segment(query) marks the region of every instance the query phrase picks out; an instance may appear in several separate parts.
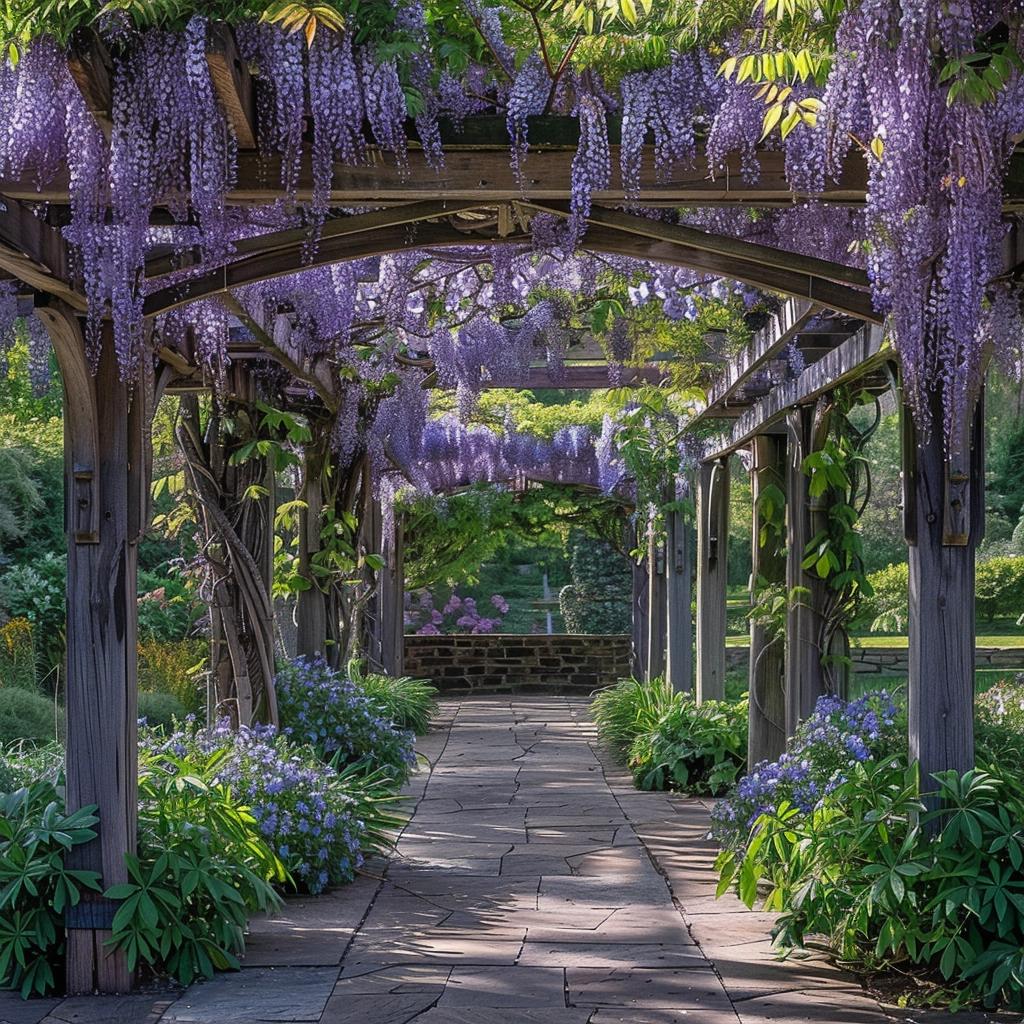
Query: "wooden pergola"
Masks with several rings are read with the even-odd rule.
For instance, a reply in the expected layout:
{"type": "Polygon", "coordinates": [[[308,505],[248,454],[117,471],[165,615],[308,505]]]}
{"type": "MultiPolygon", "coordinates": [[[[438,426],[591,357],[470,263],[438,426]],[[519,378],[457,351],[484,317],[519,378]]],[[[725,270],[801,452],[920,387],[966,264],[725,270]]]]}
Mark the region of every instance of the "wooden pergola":
{"type": "MultiPolygon", "coordinates": [[[[18,280],[27,305],[50,332],[65,387],[65,470],[68,550],[67,705],[67,796],[69,808],[97,803],[102,827],[97,841],[75,850],[76,866],[99,870],[107,886],[125,880],[124,855],[136,842],[136,567],[138,542],[148,523],[151,419],[161,393],[205,386],[196,353],[161,349],[137,382],[120,380],[108,321],[96,374],[87,363],[83,324],[89,301],[59,229],[70,220],[67,173],[39,187],[33,173],[0,182],[0,273],[18,280]]],[[[755,489],[770,477],[788,488],[788,558],[755,566],[762,575],[795,584],[808,528],[806,482],[798,467],[813,441],[813,409],[820,397],[855,377],[880,388],[888,378],[875,373],[896,359],[885,345],[863,271],[844,265],[624,212],[624,189],[617,181],[594,196],[584,248],[702,271],[790,297],[779,314],[726,369],[700,418],[729,420],[731,433],[704,461],[698,486],[696,688],[700,699],[723,694],[728,454],[750,450],[755,489]],[[763,375],[791,342],[804,352],[808,368],[790,383],[766,387],[763,375]]],[[[522,186],[511,171],[504,118],[470,118],[461,134],[444,126],[445,168],[434,172],[412,140],[405,168],[374,148],[363,166],[336,165],[329,197],[331,211],[310,261],[307,228],[269,233],[239,243],[230,260],[202,268],[183,285],[167,276],[189,263],[156,246],[145,268],[147,319],[198,300],[220,300],[245,328],[233,344],[233,389],[248,389],[245,355],[259,351],[231,289],[317,266],[391,252],[530,242],[528,222],[537,212],[567,217],[577,126],[567,118],[535,118],[522,186]]],[[[968,461],[949,463],[939,434],[915,439],[908,423],[904,459],[910,566],[911,748],[925,771],[969,765],[972,755],[974,550],[983,530],[982,440],[977,427],[968,461]]],[[[840,181],[816,197],[795,194],[785,181],[783,152],[763,150],[757,184],[744,183],[738,155],[712,177],[702,150],[693,165],[657,179],[652,152],[645,155],[638,207],[787,206],[808,198],[855,206],[865,202],[864,159],[851,155],[840,181]]],[[[638,671],[654,676],[666,668],[679,689],[691,686],[689,531],[677,515],[669,525],[667,551],[653,550],[636,577],[634,631],[638,671]]],[[[798,641],[808,634],[813,605],[792,610],[785,654],[756,659],[763,637],[751,636],[751,690],[765,696],[752,713],[751,758],[774,755],[821,690],[820,654],[798,641]]],[[[216,90],[239,142],[238,175],[229,203],[266,205],[281,199],[280,160],[257,154],[253,86],[229,30],[215,32],[208,56],[216,90]]],[[[132,984],[123,959],[106,948],[114,904],[88,898],[68,916],[68,991],[124,991],[132,984]]],[[[379,538],[388,561],[377,592],[370,656],[392,670],[401,639],[401,537],[379,538]]],[[[74,56],[69,64],[92,113],[109,130],[111,68],[98,48],[74,56]]],[[[312,174],[305,154],[296,199],[312,196],[312,174]]],[[[1024,204],[1018,168],[1008,213],[1024,204]]],[[[300,605],[300,636],[321,636],[323,624],[304,623],[300,605]]],[[[596,386],[592,370],[574,370],[581,382],[567,386],[596,386]]],[[[269,573],[266,547],[248,554],[269,573]]],[[[612,164],[619,166],[614,124],[612,164]]],[[[1021,261],[1008,252],[1008,268],[1021,261]]]]}

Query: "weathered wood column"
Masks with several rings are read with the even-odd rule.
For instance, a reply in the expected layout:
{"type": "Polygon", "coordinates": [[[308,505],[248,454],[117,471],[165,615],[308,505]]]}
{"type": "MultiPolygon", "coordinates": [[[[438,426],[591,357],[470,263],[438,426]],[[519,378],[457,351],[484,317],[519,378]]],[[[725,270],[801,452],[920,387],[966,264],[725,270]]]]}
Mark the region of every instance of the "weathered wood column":
{"type": "MultiPolygon", "coordinates": [[[[56,306],[36,310],[51,337],[61,369],[65,395],[65,503],[68,549],[66,707],[67,717],[66,798],[69,811],[95,804],[100,821],[97,839],[68,853],[70,867],[100,872],[104,887],[129,881],[123,857],[135,849],[137,813],[137,543],[147,515],[149,469],[145,383],[137,384],[133,401],[120,378],[110,325],[104,325],[97,377],[89,373],[81,324],[70,312],[56,306]]],[[[77,907],[66,911],[67,943],[66,986],[70,994],[128,992],[133,981],[124,955],[107,947],[116,903],[88,893],[77,907]]]]}
{"type": "Polygon", "coordinates": [[[404,674],[404,595],[404,527],[401,519],[394,519],[392,531],[386,536],[382,554],[385,560],[379,585],[381,592],[381,656],[382,668],[387,674],[397,677],[404,674]]]}
{"type": "Polygon", "coordinates": [[[667,606],[666,681],[673,692],[690,692],[693,688],[693,647],[692,600],[692,552],[691,529],[680,510],[667,513],[666,556],[666,602],[667,606]]]}
{"type": "Polygon", "coordinates": [[[787,738],[792,736],[800,722],[810,716],[819,697],[825,694],[827,687],[822,660],[823,610],[826,584],[815,575],[804,572],[802,562],[807,545],[816,532],[812,520],[812,506],[809,491],[809,477],[802,470],[803,461],[815,448],[814,430],[815,412],[813,405],[792,409],[787,416],[788,436],[786,531],[786,587],[792,597],[787,615],[786,642],[786,694],[785,725],[787,738]]]}
{"type": "Polygon", "coordinates": [[[645,677],[648,681],[665,675],[666,665],[667,604],[665,540],[650,527],[648,534],[648,555],[647,560],[648,582],[647,653],[645,677]]]}
{"type": "MultiPolygon", "coordinates": [[[[750,630],[748,764],[752,766],[763,759],[776,759],[785,749],[785,721],[786,711],[784,638],[773,636],[766,627],[752,622],[750,630]]],[[[776,435],[758,435],[751,444],[752,462],[751,474],[753,507],[752,526],[752,570],[751,591],[752,599],[759,578],[766,585],[786,583],[786,557],[779,550],[770,529],[765,546],[759,542],[762,529],[766,523],[760,500],[768,487],[776,488],[784,494],[786,470],[786,445],[784,437],[776,435]]]]}
{"type": "MultiPolygon", "coordinates": [[[[647,560],[646,556],[639,561],[632,560],[631,564],[632,572],[631,669],[634,679],[641,680],[646,678],[649,587],[648,583],[647,560]]],[[[630,547],[635,548],[638,542],[636,526],[630,526],[631,538],[630,547]]]]}
{"type": "Polygon", "coordinates": [[[910,757],[919,763],[922,790],[933,787],[932,774],[944,770],[966,771],[974,765],[975,551],[984,533],[984,418],[981,398],[964,433],[961,451],[948,458],[942,429],[943,415],[941,395],[932,401],[932,429],[927,439],[914,429],[909,410],[904,409],[904,438],[903,457],[905,530],[909,546],[909,669],[908,696],[910,757]]]}
{"type": "Polygon", "coordinates": [[[714,462],[701,464],[697,484],[696,657],[696,694],[698,703],[710,699],[723,699],[725,694],[729,507],[729,464],[727,457],[714,462]]]}
{"type": "Polygon", "coordinates": [[[303,483],[301,497],[305,504],[299,513],[299,572],[312,584],[298,594],[296,606],[296,653],[301,657],[327,656],[329,632],[329,604],[327,596],[318,584],[317,575],[313,569],[313,559],[322,548],[323,510],[324,501],[322,482],[324,467],[324,458],[318,447],[311,445],[305,449],[303,459],[303,483]]]}

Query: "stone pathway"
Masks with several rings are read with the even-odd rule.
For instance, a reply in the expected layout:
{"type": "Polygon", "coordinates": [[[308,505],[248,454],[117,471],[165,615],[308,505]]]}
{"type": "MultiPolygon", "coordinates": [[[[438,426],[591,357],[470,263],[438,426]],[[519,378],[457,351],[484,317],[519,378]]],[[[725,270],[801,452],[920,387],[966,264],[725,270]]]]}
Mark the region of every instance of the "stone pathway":
{"type": "Polygon", "coordinates": [[[445,703],[437,727],[418,745],[431,764],[408,788],[416,810],[390,863],[373,866],[377,874],[320,899],[290,900],[283,916],[255,923],[242,971],[194,986],[177,998],[162,993],[124,998],[33,1001],[0,1000],[0,1024],[253,1024],[284,1021],[311,1024],[593,1024],[892,1024],[902,1021],[980,1024],[986,1015],[920,1014],[879,1007],[854,980],[818,957],[780,962],[770,954],[768,916],[749,912],[732,896],[715,901],[714,846],[705,839],[709,810],[702,802],[674,795],[637,793],[627,775],[600,752],[585,701],[540,696],[445,703]]]}

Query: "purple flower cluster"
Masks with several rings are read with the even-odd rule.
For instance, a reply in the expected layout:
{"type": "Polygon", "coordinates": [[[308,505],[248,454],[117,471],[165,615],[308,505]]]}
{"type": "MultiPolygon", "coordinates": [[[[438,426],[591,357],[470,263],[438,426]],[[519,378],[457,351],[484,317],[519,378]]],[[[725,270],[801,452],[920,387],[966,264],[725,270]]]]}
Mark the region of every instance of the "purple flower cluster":
{"type": "Polygon", "coordinates": [[[903,742],[904,731],[899,721],[900,710],[889,692],[877,690],[849,703],[833,695],[819,698],[814,712],[798,729],[786,752],[775,762],[762,761],[740,780],[732,794],[717,805],[713,813],[713,836],[729,849],[744,846],[757,817],[775,810],[784,800],[808,814],[846,779],[846,773],[853,764],[873,760],[892,752],[903,742]]]}
{"type": "Polygon", "coordinates": [[[434,606],[434,598],[429,590],[421,590],[415,593],[406,592],[404,620],[406,626],[414,629],[417,635],[437,635],[460,632],[478,634],[495,632],[502,624],[502,616],[509,612],[509,604],[501,594],[491,595],[490,602],[499,615],[485,616],[479,612],[476,600],[471,597],[462,597],[454,590],[441,610],[434,606]]]}
{"type": "Polygon", "coordinates": [[[352,681],[329,667],[322,658],[296,658],[280,669],[276,681],[277,697],[283,733],[295,740],[311,745],[324,760],[340,766],[361,762],[386,771],[398,782],[404,782],[415,762],[412,733],[396,728],[391,720],[380,713],[380,708],[352,681]]]}
{"type": "Polygon", "coordinates": [[[358,816],[358,805],[333,769],[322,764],[311,749],[294,745],[272,727],[233,730],[225,718],[213,728],[200,728],[191,721],[168,738],[143,731],[142,745],[151,755],[170,754],[186,762],[209,763],[209,755],[223,752],[223,759],[216,762],[216,773],[210,783],[228,786],[249,808],[263,836],[284,863],[296,884],[316,895],[328,885],[351,881],[363,860],[362,849],[366,828],[358,816]]]}

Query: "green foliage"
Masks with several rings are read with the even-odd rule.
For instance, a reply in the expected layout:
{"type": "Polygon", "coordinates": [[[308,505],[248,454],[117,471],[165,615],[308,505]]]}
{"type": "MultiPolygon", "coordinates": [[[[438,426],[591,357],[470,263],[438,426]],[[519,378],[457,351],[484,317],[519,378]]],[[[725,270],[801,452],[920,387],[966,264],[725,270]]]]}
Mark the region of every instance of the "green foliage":
{"type": "Polygon", "coordinates": [[[861,614],[870,624],[871,632],[902,632],[907,628],[909,572],[908,566],[905,562],[890,565],[886,568],[870,574],[868,578],[872,589],[872,597],[863,603],[861,614]]]}
{"type": "Polygon", "coordinates": [[[5,794],[43,780],[55,785],[61,784],[64,770],[64,747],[56,741],[41,745],[23,741],[19,741],[5,748],[0,748],[0,793],[5,794]]]}
{"type": "Polygon", "coordinates": [[[140,693],[138,697],[138,717],[145,720],[148,726],[168,733],[172,732],[176,721],[183,721],[187,713],[185,706],[173,694],[154,692],[152,693],[140,693]]]}
{"type": "Polygon", "coordinates": [[[21,617],[31,622],[36,640],[37,653],[45,673],[60,663],[63,654],[65,625],[66,558],[63,554],[47,553],[31,562],[12,566],[0,576],[0,608],[11,617],[21,617]]]}
{"type": "Polygon", "coordinates": [[[411,730],[418,736],[426,733],[435,710],[437,689],[425,680],[408,677],[393,677],[377,673],[363,673],[356,664],[349,664],[349,675],[356,687],[378,707],[381,713],[399,728],[411,730]]]}
{"type": "Polygon", "coordinates": [[[626,633],[630,629],[632,592],[629,562],[609,543],[596,540],[579,530],[572,530],[569,539],[571,584],[560,591],[559,601],[567,632],[581,634],[589,633],[596,634],[626,633]]]}
{"type": "Polygon", "coordinates": [[[207,667],[209,654],[207,641],[201,639],[166,642],[155,640],[142,640],[138,645],[138,668],[139,688],[142,694],[162,694],[169,695],[184,707],[186,713],[198,713],[203,706],[205,694],[203,673],[207,667]]]}
{"type": "MultiPolygon", "coordinates": [[[[1024,611],[1024,556],[1000,556],[978,563],[976,570],[976,611],[978,616],[990,622],[997,617],[1019,618],[1024,611]]],[[[909,574],[907,563],[897,563],[867,577],[874,594],[864,602],[861,614],[873,632],[903,632],[907,627],[909,574]]]]}
{"type": "Polygon", "coordinates": [[[1024,810],[1019,781],[1006,770],[994,775],[981,770],[938,773],[934,797],[943,809],[928,812],[920,798],[916,770],[897,757],[855,767],[849,778],[825,798],[811,815],[802,815],[785,801],[757,820],[744,853],[725,852],[719,856],[720,893],[734,886],[748,906],[753,906],[763,888],[765,909],[779,913],[775,942],[783,948],[803,945],[808,935],[825,935],[838,957],[873,968],[891,968],[917,975],[918,985],[958,1007],[972,1002],[1021,1008],[1024,1004],[1024,962],[1020,946],[1024,927],[1024,810]]]}
{"type": "Polygon", "coordinates": [[[63,732],[63,716],[50,698],[29,690],[13,688],[0,689],[0,744],[7,745],[22,740],[32,743],[43,744],[53,741],[55,737],[63,732]]]}
{"type": "Polygon", "coordinates": [[[26,618],[15,618],[0,626],[0,688],[17,688],[33,691],[37,690],[35,645],[32,625],[26,618]]]}
{"type": "Polygon", "coordinates": [[[244,950],[244,931],[249,914],[276,909],[281,904],[270,882],[286,880],[283,865],[264,840],[253,817],[226,786],[210,783],[227,752],[219,749],[202,761],[177,759],[166,752],[140,758],[139,854],[125,856],[130,881],[110,887],[104,895],[122,902],[114,918],[111,944],[125,951],[131,970],[141,963],[169,973],[185,986],[198,977],[211,977],[216,969],[238,968],[237,954],[244,950]]]}
{"type": "Polygon", "coordinates": [[[748,707],[746,699],[738,701],[706,701],[698,705],[690,695],[679,694],[651,731],[640,734],[629,748],[629,763],[638,787],[647,790],[678,789],[693,793],[719,794],[732,785],[746,764],[748,707]]]}
{"type": "Polygon", "coordinates": [[[140,570],[138,574],[138,592],[139,637],[145,640],[153,640],[168,643],[179,641],[188,636],[197,619],[204,609],[196,594],[194,586],[156,572],[140,570]]]}
{"type": "Polygon", "coordinates": [[[1012,557],[994,557],[978,564],[976,572],[976,585],[975,598],[977,615],[990,622],[997,617],[1011,617],[1016,619],[1024,615],[1024,556],[1012,557]]]}
{"type": "Polygon", "coordinates": [[[621,680],[614,685],[597,691],[591,706],[591,712],[597,725],[599,738],[619,753],[626,754],[638,736],[654,729],[664,713],[670,708],[674,697],[662,678],[646,682],[630,679],[621,680]]]}
{"type": "Polygon", "coordinates": [[[83,891],[100,889],[98,873],[68,868],[65,863],[66,852],[95,838],[95,807],[84,807],[68,815],[63,809],[63,799],[51,782],[39,781],[0,797],[0,985],[19,990],[23,997],[46,994],[55,987],[55,970],[63,953],[64,941],[63,915],[66,909],[78,905],[83,891]]]}

